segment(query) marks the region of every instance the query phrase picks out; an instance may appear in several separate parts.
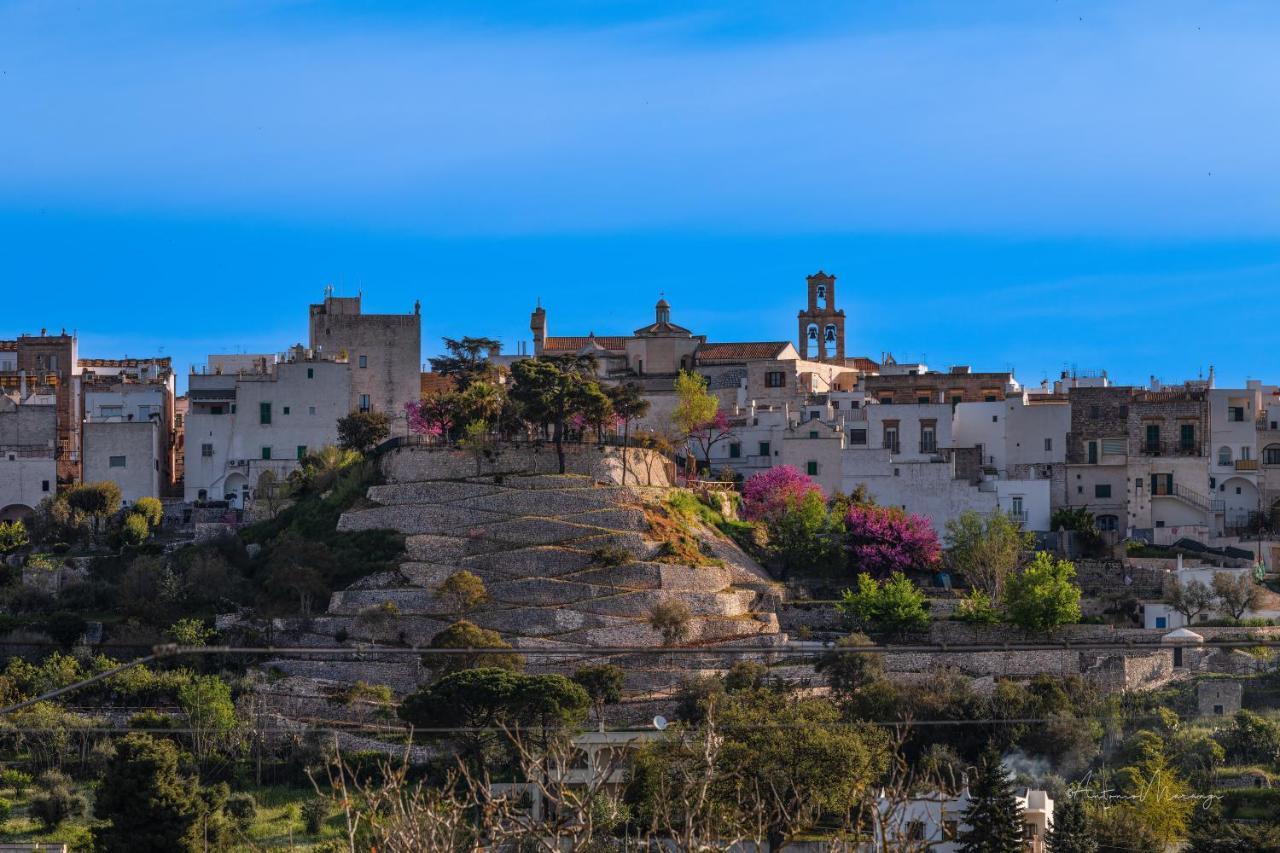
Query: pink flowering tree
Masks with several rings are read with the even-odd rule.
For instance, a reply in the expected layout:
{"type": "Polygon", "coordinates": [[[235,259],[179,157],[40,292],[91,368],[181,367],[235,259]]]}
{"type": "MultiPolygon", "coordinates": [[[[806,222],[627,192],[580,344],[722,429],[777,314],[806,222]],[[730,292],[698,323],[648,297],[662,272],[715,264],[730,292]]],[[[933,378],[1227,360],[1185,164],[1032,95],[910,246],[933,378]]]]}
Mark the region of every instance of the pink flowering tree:
{"type": "Polygon", "coordinates": [[[453,395],[438,395],[425,398],[418,402],[405,403],[405,409],[408,426],[412,432],[434,438],[447,437],[454,426],[454,410],[453,395]]]}
{"type": "Polygon", "coordinates": [[[749,521],[768,521],[777,519],[789,508],[801,504],[812,492],[826,500],[821,487],[805,474],[792,466],[782,465],[756,474],[746,481],[742,490],[744,514],[749,521]]]}
{"type": "Polygon", "coordinates": [[[846,541],[853,569],[878,577],[885,577],[894,572],[929,569],[936,564],[941,554],[939,540],[929,521],[920,515],[906,513],[900,509],[870,505],[852,505],[845,518],[846,541]]]}

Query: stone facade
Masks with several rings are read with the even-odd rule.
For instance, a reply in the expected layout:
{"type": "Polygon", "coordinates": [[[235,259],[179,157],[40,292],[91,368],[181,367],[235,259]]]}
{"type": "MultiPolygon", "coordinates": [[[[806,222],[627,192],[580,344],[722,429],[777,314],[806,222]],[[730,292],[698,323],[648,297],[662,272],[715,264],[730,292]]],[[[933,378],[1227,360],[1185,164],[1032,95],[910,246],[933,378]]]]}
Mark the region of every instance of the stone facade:
{"type": "Polygon", "coordinates": [[[362,314],[361,297],[334,297],[331,288],[322,303],[310,305],[309,328],[309,345],[311,350],[329,359],[344,355],[351,368],[350,399],[348,411],[364,410],[384,413],[392,420],[392,434],[408,434],[404,406],[421,398],[421,317],[417,304],[412,314],[362,314]]]}
{"type": "Polygon", "coordinates": [[[1222,679],[1201,680],[1196,686],[1196,699],[1199,716],[1231,716],[1241,709],[1243,689],[1240,682],[1222,679]]]}

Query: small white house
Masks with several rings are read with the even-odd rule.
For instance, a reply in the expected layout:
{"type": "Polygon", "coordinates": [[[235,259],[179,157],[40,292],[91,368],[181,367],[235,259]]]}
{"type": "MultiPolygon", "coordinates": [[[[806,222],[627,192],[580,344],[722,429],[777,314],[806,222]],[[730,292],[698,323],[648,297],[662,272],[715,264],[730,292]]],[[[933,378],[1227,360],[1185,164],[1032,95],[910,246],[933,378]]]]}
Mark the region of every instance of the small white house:
{"type": "MultiPolygon", "coordinates": [[[[935,791],[904,800],[892,798],[882,791],[878,801],[878,815],[873,832],[873,845],[870,849],[880,853],[902,850],[928,850],[932,853],[954,853],[960,849],[962,836],[968,829],[963,816],[972,801],[967,787],[955,796],[935,791]]],[[[1045,837],[1053,822],[1054,802],[1044,790],[1025,789],[1015,796],[1023,812],[1023,842],[1026,853],[1045,853],[1045,837]]]]}

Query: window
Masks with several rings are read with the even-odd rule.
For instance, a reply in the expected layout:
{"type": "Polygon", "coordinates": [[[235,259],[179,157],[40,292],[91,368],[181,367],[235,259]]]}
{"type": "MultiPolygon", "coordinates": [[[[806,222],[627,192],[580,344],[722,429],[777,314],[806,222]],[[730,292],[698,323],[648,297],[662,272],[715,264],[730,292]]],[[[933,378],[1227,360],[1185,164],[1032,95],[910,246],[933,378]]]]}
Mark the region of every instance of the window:
{"type": "Polygon", "coordinates": [[[951,397],[950,401],[953,406],[957,405],[963,402],[963,395],[956,394],[951,397]]]}
{"type": "Polygon", "coordinates": [[[849,436],[850,445],[863,446],[867,445],[867,437],[868,431],[864,428],[850,429],[849,436]]]}
{"type": "Polygon", "coordinates": [[[1265,465],[1280,465],[1280,445],[1272,445],[1264,448],[1263,459],[1265,465]]]}
{"type": "Polygon", "coordinates": [[[109,456],[109,468],[126,468],[126,456],[109,456]]]}
{"type": "Polygon", "coordinates": [[[359,368],[367,368],[367,355],[360,355],[358,361],[359,368]]]}
{"type": "Polygon", "coordinates": [[[1044,439],[1044,452],[1052,452],[1052,437],[1048,437],[1044,439]]]}
{"type": "Polygon", "coordinates": [[[809,460],[806,464],[806,471],[809,476],[817,476],[819,472],[819,463],[814,460],[809,460]]]}
{"type": "Polygon", "coordinates": [[[223,406],[219,405],[215,405],[210,407],[209,413],[212,415],[221,415],[224,413],[223,406]]]}
{"type": "Polygon", "coordinates": [[[994,423],[998,423],[998,415],[992,415],[992,422],[994,423]]]}
{"type": "Polygon", "coordinates": [[[883,447],[890,450],[895,453],[899,452],[899,437],[898,428],[896,423],[891,426],[886,424],[884,430],[883,443],[883,447]]]}
{"type": "Polygon", "coordinates": [[[1110,484],[1095,484],[1094,490],[1095,498],[1102,499],[1110,498],[1112,493],[1111,486],[1110,484]]]}
{"type": "Polygon", "coordinates": [[[359,412],[366,413],[370,411],[370,397],[366,393],[359,396],[359,412]]]}
{"type": "Polygon", "coordinates": [[[810,430],[808,436],[811,439],[817,439],[819,436],[819,432],[816,430],[810,430]]]}
{"type": "Polygon", "coordinates": [[[297,460],[302,460],[306,457],[307,453],[307,445],[298,445],[296,449],[297,455],[297,460]]]}
{"type": "Polygon", "coordinates": [[[882,405],[893,405],[893,398],[890,394],[886,396],[882,396],[879,401],[882,405]]]}
{"type": "Polygon", "coordinates": [[[728,452],[729,458],[741,458],[741,444],[736,442],[728,444],[728,452]]]}
{"type": "Polygon", "coordinates": [[[1090,419],[1096,420],[1100,418],[1100,407],[1097,405],[1090,405],[1090,419]]]}
{"type": "Polygon", "coordinates": [[[289,406],[286,406],[282,407],[282,414],[285,415],[289,415],[290,413],[290,408],[289,406]]]}
{"type": "Polygon", "coordinates": [[[262,402],[260,405],[260,424],[267,425],[271,424],[272,420],[272,411],[270,402],[262,402]]]}
{"type": "Polygon", "coordinates": [[[1180,450],[1184,452],[1189,452],[1194,451],[1196,445],[1195,436],[1195,428],[1194,424],[1181,424],[1179,440],[1180,450]]]}
{"type": "Polygon", "coordinates": [[[1128,419],[1128,414],[1129,408],[1127,404],[1123,404],[1119,406],[1119,417],[1122,419],[1128,419]]]}
{"type": "Polygon", "coordinates": [[[50,481],[46,480],[42,480],[42,491],[47,493],[50,489],[50,481]]]}
{"type": "Polygon", "coordinates": [[[314,406],[309,406],[308,409],[308,414],[314,416],[316,413],[316,407],[314,406]]]}
{"type": "Polygon", "coordinates": [[[908,822],[906,830],[907,840],[920,841],[924,840],[925,826],[923,822],[918,820],[913,820],[908,822]]]}
{"type": "Polygon", "coordinates": [[[207,458],[213,456],[213,445],[210,443],[205,443],[201,445],[201,456],[207,458]]]}
{"type": "Polygon", "coordinates": [[[308,379],[314,379],[314,368],[308,367],[306,375],[308,379]]]}
{"type": "Polygon", "coordinates": [[[1098,443],[1095,441],[1091,441],[1087,443],[1088,464],[1098,464],[1098,443]]]}
{"type": "Polygon", "coordinates": [[[765,386],[769,388],[780,388],[785,387],[785,373],[782,371],[768,371],[765,375],[765,386]]]}
{"type": "Polygon", "coordinates": [[[1107,456],[1127,455],[1127,441],[1123,438],[1102,439],[1102,454],[1107,456]]]}
{"type": "Polygon", "coordinates": [[[1232,452],[1230,447],[1224,446],[1218,450],[1218,462],[1219,466],[1230,466],[1232,463],[1232,452]]]}
{"type": "Polygon", "coordinates": [[[1224,715],[1224,706],[1220,704],[1215,704],[1213,707],[1213,714],[1219,716],[1224,715]]]}
{"type": "Polygon", "coordinates": [[[1147,424],[1145,428],[1145,451],[1148,453],[1157,453],[1160,448],[1160,426],[1157,424],[1147,424]]]}
{"type": "Polygon", "coordinates": [[[921,422],[920,430],[920,453],[933,453],[937,451],[936,432],[936,423],[931,421],[921,422]]]}
{"type": "Polygon", "coordinates": [[[1245,419],[1244,414],[1245,410],[1243,406],[1232,406],[1228,408],[1228,422],[1243,422],[1245,419]]]}
{"type": "Polygon", "coordinates": [[[831,400],[831,406],[834,412],[835,411],[840,409],[840,400],[831,400]]]}
{"type": "Polygon", "coordinates": [[[997,396],[988,394],[984,396],[984,401],[989,403],[993,402],[997,402],[997,396]]]}
{"type": "Polygon", "coordinates": [[[1097,515],[1095,521],[1095,525],[1098,530],[1106,532],[1119,530],[1119,520],[1117,515],[1097,515]]]}
{"type": "Polygon", "coordinates": [[[917,396],[917,404],[926,405],[930,403],[930,399],[928,395],[924,396],[917,396]]]}
{"type": "Polygon", "coordinates": [[[758,455],[762,457],[766,457],[770,456],[771,447],[769,441],[763,441],[759,442],[758,455]]]}
{"type": "Polygon", "coordinates": [[[1020,495],[1011,496],[1011,513],[1015,518],[1020,519],[1025,518],[1024,503],[1024,497],[1020,495]]]}
{"type": "Polygon", "coordinates": [[[1033,823],[1023,823],[1023,832],[1022,837],[1025,841],[1036,838],[1037,833],[1037,826],[1033,823]]]}
{"type": "Polygon", "coordinates": [[[272,451],[271,447],[267,446],[263,446],[261,449],[261,458],[264,460],[270,460],[272,457],[272,451]]]}

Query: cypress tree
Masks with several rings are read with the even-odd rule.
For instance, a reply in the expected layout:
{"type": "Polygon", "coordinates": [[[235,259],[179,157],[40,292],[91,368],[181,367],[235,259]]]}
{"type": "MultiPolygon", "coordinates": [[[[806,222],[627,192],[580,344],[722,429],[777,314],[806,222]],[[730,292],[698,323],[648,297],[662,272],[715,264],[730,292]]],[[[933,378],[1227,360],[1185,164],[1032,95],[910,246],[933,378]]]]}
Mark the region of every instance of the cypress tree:
{"type": "Polygon", "coordinates": [[[1097,842],[1090,831],[1082,798],[1069,798],[1055,805],[1052,825],[1046,837],[1047,850],[1051,853],[1095,853],[1098,849],[1097,842]]]}
{"type": "Polygon", "coordinates": [[[1010,782],[1003,769],[999,753],[989,744],[978,767],[978,774],[970,788],[971,801],[964,813],[964,821],[968,828],[961,836],[960,853],[1021,853],[1023,816],[1010,782]]]}

